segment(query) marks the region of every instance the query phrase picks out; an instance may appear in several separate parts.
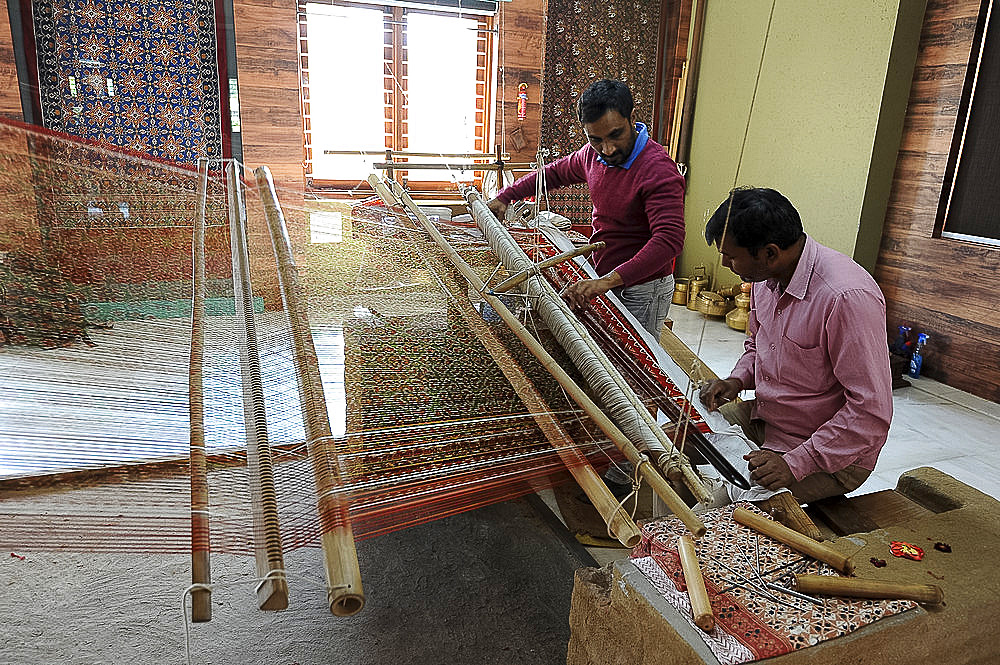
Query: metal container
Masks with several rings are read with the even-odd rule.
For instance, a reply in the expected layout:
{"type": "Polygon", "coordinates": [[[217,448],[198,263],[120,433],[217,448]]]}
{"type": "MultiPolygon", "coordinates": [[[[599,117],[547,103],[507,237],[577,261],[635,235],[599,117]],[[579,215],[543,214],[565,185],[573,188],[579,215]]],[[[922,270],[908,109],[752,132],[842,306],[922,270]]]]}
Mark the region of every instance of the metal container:
{"type": "Polygon", "coordinates": [[[672,303],[678,305],[687,305],[688,301],[689,278],[676,278],[672,298],[672,303]]]}
{"type": "Polygon", "coordinates": [[[732,307],[730,300],[716,293],[708,291],[702,291],[698,294],[697,301],[697,311],[708,316],[724,316],[732,307]]]}
{"type": "Polygon", "coordinates": [[[726,315],[726,322],[728,326],[736,330],[746,331],[750,305],[750,297],[748,293],[743,292],[734,297],[735,308],[726,315]]]}
{"type": "Polygon", "coordinates": [[[697,302],[698,296],[702,289],[702,282],[689,281],[688,292],[687,308],[693,311],[697,311],[697,302]]]}
{"type": "Polygon", "coordinates": [[[694,272],[690,279],[690,285],[699,284],[699,289],[706,292],[709,288],[709,279],[706,273],[706,267],[703,265],[699,265],[695,267],[694,272]]]}

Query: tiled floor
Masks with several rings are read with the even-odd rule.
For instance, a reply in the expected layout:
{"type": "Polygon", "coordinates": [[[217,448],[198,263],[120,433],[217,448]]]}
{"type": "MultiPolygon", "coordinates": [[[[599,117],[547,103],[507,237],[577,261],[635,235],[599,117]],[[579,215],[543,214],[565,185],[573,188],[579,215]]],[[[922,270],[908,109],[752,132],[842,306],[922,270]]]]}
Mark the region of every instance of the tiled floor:
{"type": "MultiPolygon", "coordinates": [[[[990,402],[927,378],[909,379],[911,386],[894,390],[894,415],[889,435],[873,474],[854,494],[864,494],[894,487],[901,472],[922,466],[931,466],[996,498],[1000,498],[1000,404],[990,402]]],[[[673,330],[718,376],[727,376],[743,350],[744,334],[730,328],[720,319],[713,319],[674,304],[668,313],[673,322],[673,330]]]]}

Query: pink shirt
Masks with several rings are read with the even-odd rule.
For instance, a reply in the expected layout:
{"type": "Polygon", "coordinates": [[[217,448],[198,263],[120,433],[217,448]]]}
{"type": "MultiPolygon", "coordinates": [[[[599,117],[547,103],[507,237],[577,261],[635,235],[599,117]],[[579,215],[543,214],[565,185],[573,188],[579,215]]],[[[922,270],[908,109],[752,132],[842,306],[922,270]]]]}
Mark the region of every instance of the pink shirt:
{"type": "Polygon", "coordinates": [[[831,474],[853,464],[871,470],[886,440],[893,411],[884,297],[872,276],[852,259],[807,237],[801,256],[789,284],[783,293],[774,279],[753,284],[745,352],[730,375],[740,379],[746,389],[756,389],[756,404],[753,416],[765,421],[765,447],[784,453],[784,459],[797,481],[820,470],[831,474]]]}

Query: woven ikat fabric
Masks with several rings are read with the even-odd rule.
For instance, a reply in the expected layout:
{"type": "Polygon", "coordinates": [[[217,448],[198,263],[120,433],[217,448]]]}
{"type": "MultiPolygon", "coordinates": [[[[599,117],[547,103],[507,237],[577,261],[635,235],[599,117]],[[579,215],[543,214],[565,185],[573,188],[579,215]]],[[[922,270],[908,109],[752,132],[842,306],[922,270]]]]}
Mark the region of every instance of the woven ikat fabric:
{"type": "Polygon", "coordinates": [[[42,117],[44,127],[110,146],[125,148],[177,163],[196,164],[198,157],[222,158],[222,139],[219,72],[214,0],[35,0],[32,4],[42,117]]]}
{"type": "MultiPolygon", "coordinates": [[[[848,634],[880,619],[915,608],[915,602],[897,600],[882,601],[819,596],[824,604],[818,605],[763,587],[761,581],[789,587],[788,576],[795,574],[839,575],[833,568],[796,552],[787,546],[732,520],[734,504],[699,515],[709,532],[695,542],[716,624],[710,633],[695,629],[723,665],[734,665],[776,656],[848,634]]],[[[677,549],[677,538],[688,531],[678,519],[673,518],[646,523],[642,528],[642,539],[630,558],[664,598],[694,627],[690,603],[677,549]]],[[[742,503],[742,507],[760,513],[752,504],[742,503]]]]}
{"type": "MultiPolygon", "coordinates": [[[[549,0],[544,63],[542,116],[540,136],[541,145],[552,152],[547,161],[570,154],[582,146],[586,139],[576,115],[577,100],[584,89],[596,80],[605,78],[622,80],[629,85],[635,101],[634,120],[650,125],[654,101],[657,35],[660,12],[660,0],[611,0],[599,3],[584,2],[580,0],[549,0]]],[[[549,192],[550,209],[567,217],[575,224],[591,224],[592,206],[586,184],[549,192]]]]}

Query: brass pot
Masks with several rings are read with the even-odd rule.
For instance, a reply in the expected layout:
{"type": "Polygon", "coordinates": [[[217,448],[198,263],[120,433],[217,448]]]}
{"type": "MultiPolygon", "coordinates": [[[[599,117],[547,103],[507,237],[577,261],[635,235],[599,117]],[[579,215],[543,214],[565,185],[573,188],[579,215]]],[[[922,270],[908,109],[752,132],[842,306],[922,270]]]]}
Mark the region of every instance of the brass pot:
{"type": "Polygon", "coordinates": [[[688,299],[689,278],[676,278],[672,299],[672,304],[683,305],[687,305],[688,299]]]}
{"type": "MultiPolygon", "coordinates": [[[[735,308],[726,315],[726,322],[731,328],[745,332],[749,315],[750,301],[750,296],[748,292],[741,292],[734,297],[735,308]]],[[[745,283],[744,286],[749,286],[745,283]]]]}
{"type": "Polygon", "coordinates": [[[727,313],[725,319],[728,326],[733,329],[745,332],[747,325],[749,315],[748,311],[741,308],[736,308],[727,313]]]}
{"type": "Polygon", "coordinates": [[[709,279],[706,273],[706,267],[703,265],[695,266],[694,273],[690,278],[690,285],[698,284],[700,290],[707,291],[709,288],[709,279]]]}
{"type": "Polygon", "coordinates": [[[710,316],[724,316],[733,307],[730,300],[717,293],[707,291],[703,291],[699,293],[697,300],[697,310],[703,314],[710,316]]]}
{"type": "Polygon", "coordinates": [[[697,309],[698,296],[702,289],[702,285],[700,282],[690,281],[688,286],[687,303],[687,307],[689,310],[696,311],[697,309]]]}

